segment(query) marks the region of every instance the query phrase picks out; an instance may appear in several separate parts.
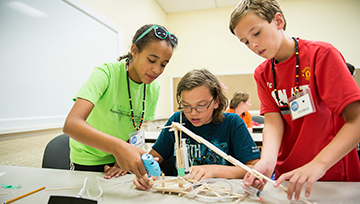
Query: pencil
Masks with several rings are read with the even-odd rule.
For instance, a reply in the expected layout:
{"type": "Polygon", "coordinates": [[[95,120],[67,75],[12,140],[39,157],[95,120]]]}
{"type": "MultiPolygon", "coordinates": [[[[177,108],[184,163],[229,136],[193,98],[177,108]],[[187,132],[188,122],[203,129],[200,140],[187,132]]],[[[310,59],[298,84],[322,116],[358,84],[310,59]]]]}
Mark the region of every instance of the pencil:
{"type": "Polygon", "coordinates": [[[12,202],[22,198],[29,195],[39,191],[45,189],[45,187],[41,187],[41,188],[35,190],[20,196],[13,199],[5,202],[1,204],[8,204],[12,202]]]}

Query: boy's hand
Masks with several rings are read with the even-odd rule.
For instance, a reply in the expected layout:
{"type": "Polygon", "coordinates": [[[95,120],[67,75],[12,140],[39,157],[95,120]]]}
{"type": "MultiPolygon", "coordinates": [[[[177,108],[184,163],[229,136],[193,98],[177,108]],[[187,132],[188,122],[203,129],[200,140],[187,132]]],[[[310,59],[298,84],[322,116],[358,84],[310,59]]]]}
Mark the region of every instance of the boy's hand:
{"type": "Polygon", "coordinates": [[[294,193],[295,193],[294,197],[296,201],[300,198],[300,194],[303,186],[307,181],[305,193],[305,197],[309,197],[313,184],[319,179],[326,173],[326,169],[323,168],[321,164],[317,164],[314,162],[309,162],[309,163],[301,167],[289,172],[283,174],[279,177],[274,185],[274,187],[278,187],[280,184],[286,180],[289,180],[287,197],[290,201],[291,200],[294,193]]]}
{"type": "Polygon", "coordinates": [[[113,177],[114,175],[117,179],[117,177],[126,175],[127,172],[122,170],[116,162],[115,165],[112,167],[111,167],[107,165],[104,166],[104,172],[106,173],[104,177],[104,178],[109,179],[113,177]]]}
{"type": "MultiPolygon", "coordinates": [[[[243,182],[245,185],[246,186],[252,186],[258,189],[263,190],[264,187],[267,181],[265,179],[261,180],[260,180],[257,178],[252,174],[250,173],[248,171],[244,177],[243,182]]],[[[258,162],[255,164],[253,169],[254,169],[259,172],[270,178],[274,170],[274,168],[270,166],[265,162],[260,159],[259,162],[258,162]]]]}
{"type": "Polygon", "coordinates": [[[189,177],[190,179],[194,179],[198,181],[201,180],[213,178],[215,177],[216,169],[213,165],[201,165],[199,166],[193,166],[189,168],[190,173],[189,177]]]}

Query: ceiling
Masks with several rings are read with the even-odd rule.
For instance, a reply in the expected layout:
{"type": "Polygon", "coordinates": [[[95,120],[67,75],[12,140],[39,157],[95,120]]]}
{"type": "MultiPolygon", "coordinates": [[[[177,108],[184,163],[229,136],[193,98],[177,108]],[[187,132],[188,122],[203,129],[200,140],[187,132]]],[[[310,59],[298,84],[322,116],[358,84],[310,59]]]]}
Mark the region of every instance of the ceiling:
{"type": "Polygon", "coordinates": [[[223,7],[227,7],[231,6],[235,7],[239,2],[239,0],[156,0],[166,13],[172,13],[188,11],[217,8],[223,7]]]}

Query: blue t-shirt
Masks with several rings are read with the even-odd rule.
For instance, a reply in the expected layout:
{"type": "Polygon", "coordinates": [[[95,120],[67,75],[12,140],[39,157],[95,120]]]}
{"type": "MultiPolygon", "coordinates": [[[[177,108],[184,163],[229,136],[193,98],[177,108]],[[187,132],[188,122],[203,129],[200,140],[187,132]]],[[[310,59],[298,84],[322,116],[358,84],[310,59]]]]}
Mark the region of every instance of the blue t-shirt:
{"type": "MultiPolygon", "coordinates": [[[[190,121],[187,120],[183,117],[184,126],[195,134],[202,137],[210,142],[224,152],[229,155],[244,163],[251,160],[260,158],[260,152],[252,138],[244,122],[237,114],[231,113],[224,113],[225,119],[220,123],[215,123],[211,122],[207,124],[197,127],[193,126],[190,121]],[[209,138],[212,131],[211,139],[209,138]]],[[[190,166],[195,165],[204,165],[208,164],[223,165],[233,165],[202,144],[200,144],[183,132],[181,137],[186,140],[188,151],[188,155],[190,166]]],[[[174,164],[176,160],[175,153],[175,142],[174,133],[169,131],[169,129],[163,129],[152,148],[163,157],[164,161],[174,155],[174,164]]],[[[165,126],[171,125],[172,121],[180,123],[180,112],[176,112],[171,116],[165,126]]]]}

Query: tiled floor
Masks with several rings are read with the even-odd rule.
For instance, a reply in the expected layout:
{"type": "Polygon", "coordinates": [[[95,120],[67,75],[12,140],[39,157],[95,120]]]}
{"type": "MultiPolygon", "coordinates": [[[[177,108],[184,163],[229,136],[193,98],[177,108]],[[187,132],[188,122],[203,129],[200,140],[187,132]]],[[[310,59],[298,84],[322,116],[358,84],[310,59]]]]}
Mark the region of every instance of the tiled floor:
{"type": "Polygon", "coordinates": [[[34,136],[22,138],[12,139],[0,141],[0,164],[2,165],[21,166],[41,168],[42,162],[43,153],[46,146],[49,141],[53,138],[59,134],[51,133],[53,134],[49,134],[38,136],[34,136]]]}
{"type": "MultiPolygon", "coordinates": [[[[59,132],[48,134],[44,134],[39,136],[35,136],[20,138],[4,140],[0,140],[0,165],[21,166],[30,167],[41,168],[43,155],[46,146],[50,140],[59,135],[63,133],[59,131],[59,132]]],[[[147,152],[150,151],[153,144],[147,143],[141,148],[147,152]]]]}

